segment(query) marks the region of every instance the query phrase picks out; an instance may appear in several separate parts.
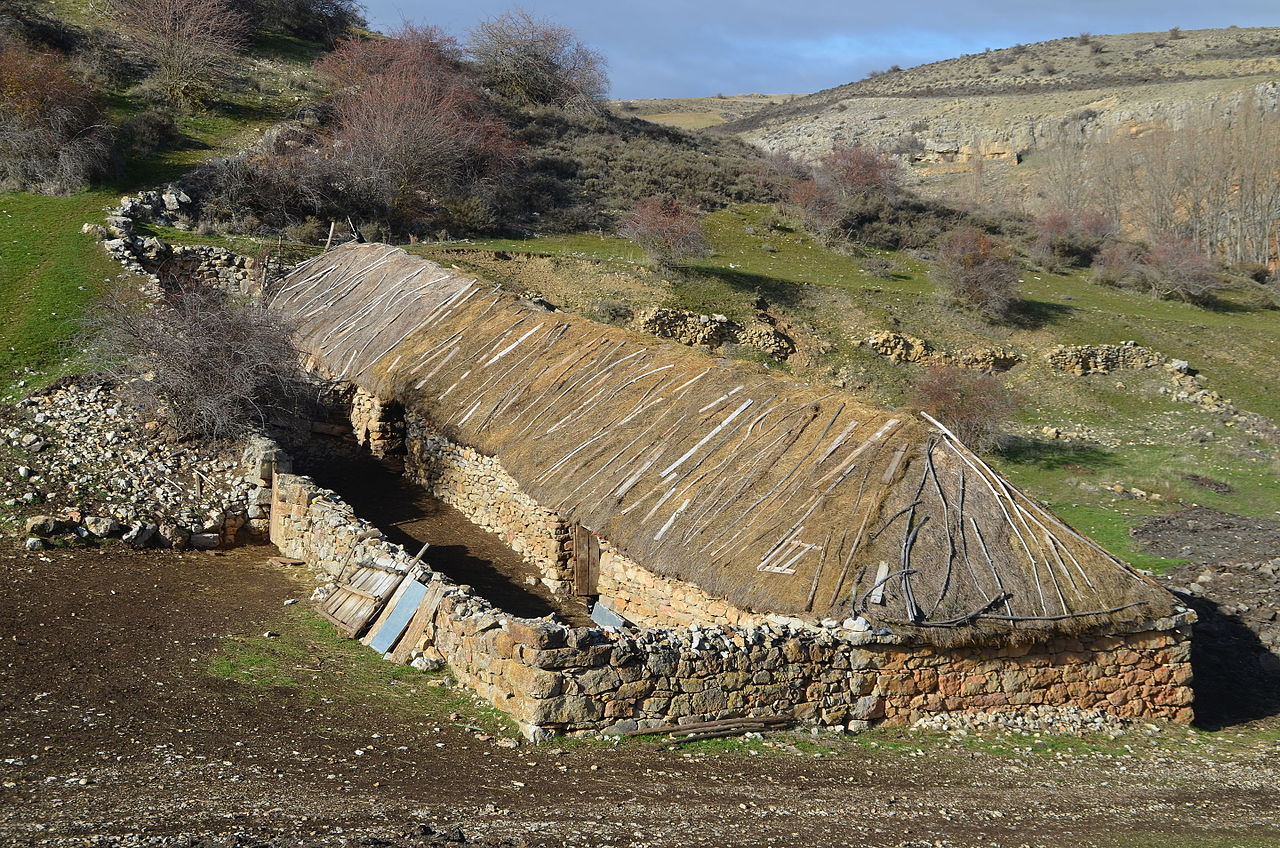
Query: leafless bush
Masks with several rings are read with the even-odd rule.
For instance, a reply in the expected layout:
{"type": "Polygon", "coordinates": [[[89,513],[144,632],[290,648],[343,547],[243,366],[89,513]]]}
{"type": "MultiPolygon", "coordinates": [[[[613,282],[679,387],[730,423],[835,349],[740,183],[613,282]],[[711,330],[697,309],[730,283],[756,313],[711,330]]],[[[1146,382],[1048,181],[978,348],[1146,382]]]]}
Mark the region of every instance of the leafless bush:
{"type": "Polygon", "coordinates": [[[604,57],[581,43],[572,30],[532,17],[529,13],[517,9],[482,23],[470,32],[468,53],[475,63],[486,86],[518,103],[578,108],[594,108],[609,89],[604,57]]]}
{"type": "Polygon", "coordinates": [[[897,172],[898,166],[894,160],[869,148],[859,145],[839,145],[819,160],[815,172],[815,178],[819,184],[834,192],[840,200],[854,196],[877,195],[893,196],[898,190],[897,172]]]}
{"type": "Polygon", "coordinates": [[[1015,413],[1019,405],[1017,397],[997,377],[974,370],[947,366],[930,367],[915,383],[912,403],[939,420],[955,433],[969,448],[981,452],[989,452],[1000,447],[1008,419],[1015,413]]]}
{"type": "Polygon", "coordinates": [[[1038,217],[1035,222],[1035,237],[1030,249],[1036,259],[1052,270],[1056,270],[1066,266],[1089,266],[1108,239],[1117,232],[1114,223],[1104,215],[1089,210],[1069,209],[1051,209],[1038,217]]]}
{"type": "Polygon", "coordinates": [[[208,96],[214,85],[234,70],[234,58],[246,35],[246,18],[225,0],[127,0],[117,8],[115,15],[130,41],[130,47],[140,60],[154,68],[151,80],[162,94],[173,104],[188,105],[201,102],[208,96]]]}
{"type": "Polygon", "coordinates": [[[258,306],[232,301],[224,293],[180,275],[170,279],[165,301],[153,304],[126,283],[117,284],[85,321],[91,346],[108,373],[128,384],[144,411],[165,421],[179,433],[215,438],[232,437],[265,420],[274,412],[291,410],[308,395],[309,381],[289,340],[290,327],[258,306]]]}
{"type": "Polygon", "coordinates": [[[1019,299],[1017,285],[1020,268],[1008,245],[974,227],[964,226],[951,231],[940,239],[934,274],[950,305],[973,311],[989,321],[1002,321],[1010,318],[1019,299]]]}
{"type": "Polygon", "coordinates": [[[39,53],[15,43],[0,48],[0,187],[37,190],[47,193],[63,193],[82,187],[101,171],[106,162],[110,147],[110,134],[93,90],[73,77],[65,61],[53,55],[39,53]]]}
{"type": "Polygon", "coordinates": [[[1144,277],[1153,293],[1162,298],[1179,300],[1202,306],[1212,303],[1215,293],[1226,287],[1215,263],[1190,240],[1167,238],[1158,241],[1150,247],[1144,260],[1144,277]]]}
{"type": "Polygon", "coordinates": [[[645,250],[654,262],[666,268],[694,257],[706,255],[709,250],[704,230],[698,217],[690,210],[672,201],[651,197],[638,202],[632,211],[621,219],[619,234],[634,241],[645,250]]]}
{"type": "Polygon", "coordinates": [[[1225,287],[1225,283],[1214,262],[1193,243],[1185,240],[1166,238],[1149,247],[1127,242],[1117,242],[1109,245],[1099,253],[1092,270],[1092,281],[1099,284],[1145,291],[1158,297],[1178,300],[1202,306],[1213,303],[1215,293],[1225,287]]]}

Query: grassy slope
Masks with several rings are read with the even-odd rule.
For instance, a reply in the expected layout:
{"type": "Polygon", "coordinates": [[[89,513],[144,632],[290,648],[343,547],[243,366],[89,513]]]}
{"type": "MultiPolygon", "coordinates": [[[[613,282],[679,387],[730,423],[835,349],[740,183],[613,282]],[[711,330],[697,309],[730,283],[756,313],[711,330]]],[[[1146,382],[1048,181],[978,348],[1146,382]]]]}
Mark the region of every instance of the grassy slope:
{"type": "Polygon", "coordinates": [[[1134,341],[1193,363],[1216,389],[1245,409],[1280,421],[1280,400],[1271,389],[1280,355],[1276,312],[1250,309],[1228,299],[1220,311],[1209,311],[1096,286],[1077,275],[1026,274],[1024,288],[1033,315],[1028,327],[996,329],[941,309],[923,263],[903,255],[886,254],[896,265],[892,278],[879,278],[860,270],[858,258],[831,253],[802,232],[769,227],[767,208],[747,206],[716,212],[706,220],[715,255],[693,267],[694,274],[661,276],[642,266],[635,246],[621,239],[587,235],[479,242],[472,262],[452,245],[446,254],[437,246],[419,246],[415,251],[482,272],[505,271],[509,287],[535,289],[565,308],[588,311],[592,300],[618,297],[749,319],[762,296],[805,332],[833,346],[793,369],[809,379],[839,379],[887,404],[904,403],[914,369],[889,364],[856,343],[876,330],[893,329],[925,338],[939,348],[952,350],[999,343],[1028,357],[1008,378],[1026,401],[1017,429],[1028,436],[997,463],[1010,478],[1118,554],[1143,567],[1164,568],[1171,562],[1134,551],[1127,530],[1144,516],[1168,509],[1170,503],[1198,503],[1238,513],[1273,518],[1280,509],[1280,466],[1274,450],[1190,404],[1176,403],[1158,391],[1168,384],[1159,372],[1124,372],[1080,378],[1050,372],[1042,356],[1056,344],[1134,341]],[[1044,425],[1093,431],[1101,445],[1076,446],[1032,436],[1044,425]],[[520,262],[486,263],[482,252],[496,249],[552,257],[550,266],[529,266],[523,278],[520,262]],[[1232,485],[1234,494],[1217,494],[1183,478],[1192,473],[1232,485]],[[1114,483],[1161,495],[1161,501],[1133,499],[1107,490],[1114,483]],[[616,282],[623,273],[634,282],[629,288],[616,282]]]}
{"type": "MultiPolygon", "coordinates": [[[[121,175],[111,183],[66,198],[19,193],[0,193],[0,398],[12,398],[74,370],[75,348],[69,344],[85,309],[120,271],[92,237],[79,232],[85,222],[101,223],[106,209],[117,204],[121,195],[164,184],[206,159],[238,149],[313,95],[314,87],[308,65],[318,53],[317,45],[286,36],[266,35],[256,38],[244,60],[243,71],[257,82],[251,87],[241,82],[228,87],[209,109],[184,116],[179,120],[180,144],[142,161],[130,161],[121,175]]],[[[144,105],[123,92],[112,92],[108,104],[113,117],[118,120],[142,109],[144,105]]],[[[71,23],[93,23],[77,0],[60,0],[53,9],[71,23]]]]}

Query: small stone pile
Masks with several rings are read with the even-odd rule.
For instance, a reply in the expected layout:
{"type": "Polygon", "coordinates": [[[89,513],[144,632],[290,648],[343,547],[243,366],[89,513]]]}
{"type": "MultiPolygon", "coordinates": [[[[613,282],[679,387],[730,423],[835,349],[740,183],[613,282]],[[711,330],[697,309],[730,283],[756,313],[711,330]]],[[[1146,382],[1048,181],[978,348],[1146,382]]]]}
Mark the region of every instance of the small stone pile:
{"type": "Polygon", "coordinates": [[[861,344],[896,364],[908,363],[930,365],[943,365],[973,369],[990,373],[1007,371],[1024,359],[1020,354],[1008,349],[992,347],[956,352],[949,352],[936,349],[926,340],[893,331],[880,331],[863,340],[861,344]]]}
{"type": "Polygon", "coordinates": [[[1034,705],[1015,712],[997,711],[964,713],[950,712],[926,716],[913,723],[912,729],[940,731],[962,734],[974,732],[1047,733],[1062,735],[1083,735],[1104,734],[1114,736],[1127,732],[1131,724],[1115,716],[1099,710],[1086,710],[1074,706],[1034,705]]]}
{"type": "Polygon", "coordinates": [[[213,548],[233,540],[242,528],[265,530],[269,501],[262,503],[262,468],[270,475],[270,443],[252,439],[247,446],[196,441],[175,443],[165,438],[158,424],[141,420],[119,391],[105,385],[54,387],[22,400],[8,412],[0,433],[12,464],[3,475],[4,505],[29,514],[38,504],[46,514],[31,516],[24,526],[30,550],[43,547],[47,538],[60,533],[99,538],[120,537],[136,547],[151,546],[213,548]]]}
{"type": "Polygon", "coordinates": [[[1206,386],[1204,379],[1187,361],[1173,358],[1129,340],[1117,345],[1110,344],[1059,346],[1045,356],[1052,369],[1078,376],[1110,373],[1117,370],[1137,370],[1160,367],[1167,373],[1172,383],[1171,387],[1162,387],[1159,392],[1170,396],[1173,401],[1191,404],[1220,415],[1249,432],[1273,440],[1280,439],[1280,428],[1261,415],[1240,410],[1230,400],[1206,386]]]}
{"type": "Polygon", "coordinates": [[[634,329],[661,337],[672,339],[689,346],[719,347],[728,344],[738,344],[759,349],[777,359],[784,360],[796,351],[794,342],[766,321],[757,321],[746,327],[719,314],[708,315],[662,307],[651,307],[638,313],[633,322],[634,329]]]}

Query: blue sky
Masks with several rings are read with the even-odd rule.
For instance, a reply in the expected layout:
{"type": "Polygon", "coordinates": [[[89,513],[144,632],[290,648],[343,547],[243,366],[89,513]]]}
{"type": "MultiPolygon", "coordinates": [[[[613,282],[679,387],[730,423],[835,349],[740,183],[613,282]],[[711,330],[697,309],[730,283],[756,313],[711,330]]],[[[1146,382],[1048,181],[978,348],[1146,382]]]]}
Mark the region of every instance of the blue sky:
{"type": "MultiPolygon", "coordinates": [[[[701,96],[754,92],[773,93],[810,92],[849,82],[896,63],[905,67],[983,50],[1091,32],[1096,34],[1215,27],[1280,25],[1280,2],[1269,0],[1061,0],[1049,4],[1039,0],[913,0],[909,2],[850,0],[652,0],[637,3],[612,0],[527,0],[518,4],[533,14],[576,29],[584,41],[607,56],[614,98],[701,96]]],[[[369,22],[382,31],[395,28],[402,20],[436,25],[459,36],[479,21],[512,8],[512,2],[425,3],[412,0],[365,0],[369,22]]]]}

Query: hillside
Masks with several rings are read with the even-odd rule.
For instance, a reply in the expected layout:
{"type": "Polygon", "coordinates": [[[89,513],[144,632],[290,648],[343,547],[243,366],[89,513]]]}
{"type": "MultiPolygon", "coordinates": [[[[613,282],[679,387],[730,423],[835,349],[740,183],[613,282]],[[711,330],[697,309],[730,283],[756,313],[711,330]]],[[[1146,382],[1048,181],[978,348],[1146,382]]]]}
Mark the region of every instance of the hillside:
{"type": "Polygon", "coordinates": [[[810,158],[831,149],[836,142],[857,143],[896,153],[926,169],[943,173],[976,157],[1013,163],[1032,151],[1068,141],[1140,130],[1151,123],[1179,124],[1202,105],[1233,103],[1243,93],[1252,91],[1273,110],[1280,99],[1280,28],[1233,28],[1178,32],[1072,37],[974,54],[912,68],[891,70],[772,107],[717,127],[766,148],[810,158]]]}
{"type": "Polygon", "coordinates": [[[659,124],[688,130],[703,129],[746,119],[763,109],[795,99],[797,95],[752,94],[718,95],[714,97],[624,100],[610,101],[610,109],[619,116],[637,118],[659,124]]]}

